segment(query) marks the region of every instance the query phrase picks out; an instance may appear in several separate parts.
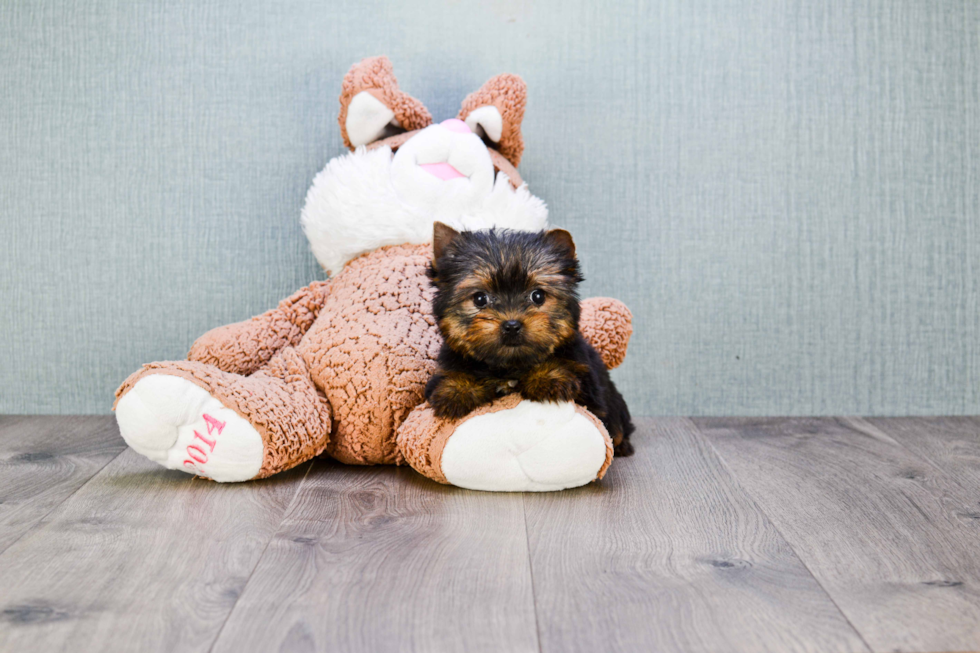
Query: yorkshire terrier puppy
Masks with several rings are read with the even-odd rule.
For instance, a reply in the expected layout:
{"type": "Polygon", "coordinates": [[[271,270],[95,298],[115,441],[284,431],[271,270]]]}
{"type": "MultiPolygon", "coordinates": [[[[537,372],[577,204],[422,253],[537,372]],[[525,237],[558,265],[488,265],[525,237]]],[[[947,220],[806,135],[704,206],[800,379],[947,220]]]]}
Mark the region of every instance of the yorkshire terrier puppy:
{"type": "Polygon", "coordinates": [[[612,439],[616,455],[627,456],[634,452],[629,440],[634,428],[626,403],[614,385],[599,354],[585,340],[578,330],[580,311],[577,289],[582,280],[571,234],[562,229],[533,233],[493,229],[460,233],[437,221],[434,226],[433,259],[427,272],[436,290],[433,308],[444,342],[438,358],[438,369],[427,385],[424,395],[438,418],[459,418],[505,394],[517,392],[526,399],[544,402],[570,401],[583,405],[602,421],[612,439]]]}

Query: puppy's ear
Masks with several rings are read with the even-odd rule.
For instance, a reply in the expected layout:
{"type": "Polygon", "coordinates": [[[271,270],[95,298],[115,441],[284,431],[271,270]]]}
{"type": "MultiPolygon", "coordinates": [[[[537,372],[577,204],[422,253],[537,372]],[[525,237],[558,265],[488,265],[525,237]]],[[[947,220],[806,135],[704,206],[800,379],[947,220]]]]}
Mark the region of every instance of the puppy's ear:
{"type": "Polygon", "coordinates": [[[438,260],[444,255],[446,249],[450,244],[460,233],[442,222],[436,221],[433,227],[433,269],[437,269],[438,260]]]}
{"type": "Polygon", "coordinates": [[[570,258],[575,258],[576,252],[575,244],[570,233],[563,229],[553,229],[548,231],[544,234],[545,240],[551,245],[562,252],[570,258]]]}

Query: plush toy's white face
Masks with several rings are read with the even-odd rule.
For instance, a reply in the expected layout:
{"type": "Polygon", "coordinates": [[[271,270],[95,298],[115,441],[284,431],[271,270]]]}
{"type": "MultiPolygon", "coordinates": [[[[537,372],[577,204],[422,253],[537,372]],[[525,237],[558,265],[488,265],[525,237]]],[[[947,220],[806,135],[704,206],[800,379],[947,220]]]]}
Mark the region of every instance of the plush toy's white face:
{"type": "Polygon", "coordinates": [[[441,221],[459,230],[471,230],[494,227],[536,231],[547,228],[547,209],[543,201],[531,194],[524,183],[515,189],[505,172],[495,172],[489,150],[480,137],[461,121],[455,119],[423,128],[403,143],[395,153],[386,145],[369,150],[362,146],[353,152],[332,159],[313,181],[302,214],[302,224],[315,256],[326,271],[334,275],[352,258],[385,245],[431,242],[433,222],[441,221]]]}
{"type": "Polygon", "coordinates": [[[391,166],[391,180],[397,193],[405,202],[434,215],[453,219],[479,206],[491,192],[494,185],[495,171],[486,144],[460,119],[450,119],[423,129],[403,144],[394,155],[391,166]]]}

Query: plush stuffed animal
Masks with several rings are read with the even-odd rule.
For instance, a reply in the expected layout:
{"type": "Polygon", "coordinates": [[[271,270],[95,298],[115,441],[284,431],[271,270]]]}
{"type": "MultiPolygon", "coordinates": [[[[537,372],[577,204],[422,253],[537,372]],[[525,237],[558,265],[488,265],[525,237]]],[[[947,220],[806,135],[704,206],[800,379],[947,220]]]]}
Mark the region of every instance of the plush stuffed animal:
{"type": "MultiPolygon", "coordinates": [[[[498,75],[464,100],[459,116],[435,125],[422,103],[400,91],[388,59],[380,56],[357,63],[343,80],[339,120],[344,142],[353,152],[332,159],[314,180],[301,217],[314,254],[331,278],[310,284],[259,317],[210,330],[193,344],[186,361],[150,363],[128,378],[118,390],[114,408],[122,436],[134,450],[166,467],[224,482],[265,478],[323,453],[348,464],[408,464],[432,480],[473,489],[505,491],[542,491],[576,487],[602,477],[613,458],[610,439],[598,419],[580,405],[534,403],[511,394],[457,421],[439,421],[423,401],[424,386],[434,368],[441,339],[429,307],[433,291],[424,272],[431,255],[432,225],[437,219],[458,229],[502,228],[540,230],[546,227],[547,211],[543,201],[530,194],[516,170],[524,147],[520,129],[526,102],[525,84],[516,75],[498,75]]],[[[631,330],[631,316],[626,306],[610,298],[583,301],[581,330],[611,368],[622,362],[631,330]]]]}

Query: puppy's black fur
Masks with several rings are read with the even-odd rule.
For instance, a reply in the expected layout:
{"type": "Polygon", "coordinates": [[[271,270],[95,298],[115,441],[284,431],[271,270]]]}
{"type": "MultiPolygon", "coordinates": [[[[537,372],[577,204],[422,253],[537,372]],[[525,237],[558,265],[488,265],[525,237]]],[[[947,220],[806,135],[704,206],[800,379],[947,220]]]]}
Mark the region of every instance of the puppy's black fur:
{"type": "Polygon", "coordinates": [[[573,401],[586,407],[603,422],[613,441],[616,455],[627,456],[634,451],[629,439],[634,429],[626,403],[612,382],[601,357],[579,332],[580,309],[577,291],[581,278],[572,238],[565,230],[531,233],[495,229],[460,233],[437,221],[434,231],[434,253],[428,272],[436,291],[433,307],[444,342],[438,361],[438,369],[426,386],[425,396],[438,418],[459,418],[505,394],[516,392],[533,401],[573,401]]]}

